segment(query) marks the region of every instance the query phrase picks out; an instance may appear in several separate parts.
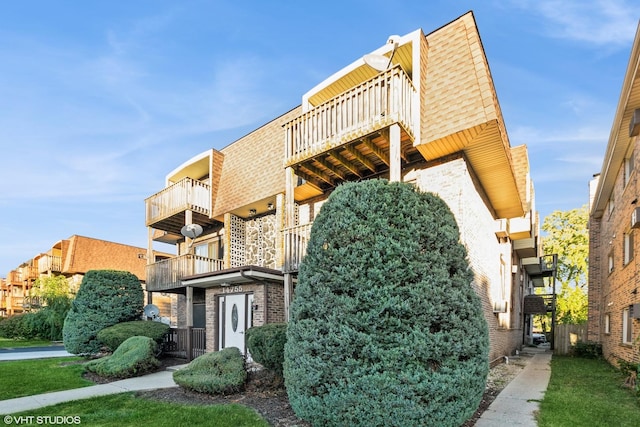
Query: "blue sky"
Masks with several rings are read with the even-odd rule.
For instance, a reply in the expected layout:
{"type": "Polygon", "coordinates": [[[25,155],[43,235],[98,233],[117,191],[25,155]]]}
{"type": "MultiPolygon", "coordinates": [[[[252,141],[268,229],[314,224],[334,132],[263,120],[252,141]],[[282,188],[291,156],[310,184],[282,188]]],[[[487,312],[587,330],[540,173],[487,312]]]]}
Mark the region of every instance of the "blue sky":
{"type": "Polygon", "coordinates": [[[163,188],[166,173],[207,148],[222,148],[260,125],[298,105],[303,94],[334,72],[385,43],[389,35],[408,33],[420,27],[427,34],[472,9],[475,15],[512,145],[528,145],[538,211],[542,219],[553,211],[577,208],[588,202],[588,181],[599,172],[640,13],[640,4],[633,0],[589,0],[377,1],[205,1],[201,0],[63,1],[3,1],[0,18],[0,277],[60,240],[76,234],[145,247],[144,199],[163,188]]]}

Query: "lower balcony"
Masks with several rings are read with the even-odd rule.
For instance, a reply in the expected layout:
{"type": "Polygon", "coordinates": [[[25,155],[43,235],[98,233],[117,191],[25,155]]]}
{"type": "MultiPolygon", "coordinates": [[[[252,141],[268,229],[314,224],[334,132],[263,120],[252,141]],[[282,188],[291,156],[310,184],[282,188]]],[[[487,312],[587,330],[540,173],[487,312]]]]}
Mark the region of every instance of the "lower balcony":
{"type": "Polygon", "coordinates": [[[160,292],[177,291],[184,288],[181,282],[183,278],[197,274],[206,273],[223,270],[223,260],[209,258],[192,254],[188,254],[166,259],[146,266],[146,290],[150,292],[160,292]]]}

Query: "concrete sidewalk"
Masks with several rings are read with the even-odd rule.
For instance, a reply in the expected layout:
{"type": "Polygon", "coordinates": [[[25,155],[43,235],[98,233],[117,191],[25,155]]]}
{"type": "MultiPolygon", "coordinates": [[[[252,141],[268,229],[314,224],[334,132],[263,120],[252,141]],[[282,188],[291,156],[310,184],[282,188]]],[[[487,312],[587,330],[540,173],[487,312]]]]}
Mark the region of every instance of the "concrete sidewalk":
{"type": "Polygon", "coordinates": [[[531,359],[524,368],[500,393],[476,423],[475,427],[491,427],[516,426],[537,427],[535,415],[539,408],[539,403],[543,398],[549,382],[551,371],[550,364],[552,353],[549,349],[523,349],[523,353],[533,353],[531,359]]]}
{"type": "Polygon", "coordinates": [[[25,411],[69,401],[83,399],[98,396],[121,393],[131,391],[149,390],[172,387],[177,387],[177,385],[173,380],[173,371],[166,370],[138,377],[115,381],[107,384],[103,384],[68,390],[23,397],[0,401],[0,414],[5,415],[25,411]]]}
{"type": "Polygon", "coordinates": [[[69,353],[63,349],[61,350],[52,350],[42,351],[22,352],[18,351],[10,352],[6,352],[0,353],[0,361],[11,361],[33,359],[53,358],[62,357],[72,357],[76,355],[69,353]]]}

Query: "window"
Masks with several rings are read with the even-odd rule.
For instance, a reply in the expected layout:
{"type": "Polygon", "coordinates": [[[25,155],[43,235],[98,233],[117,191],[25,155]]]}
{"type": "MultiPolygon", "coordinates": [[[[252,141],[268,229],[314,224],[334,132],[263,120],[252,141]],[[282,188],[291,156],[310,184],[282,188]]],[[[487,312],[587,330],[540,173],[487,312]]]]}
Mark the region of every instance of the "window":
{"type": "Polygon", "coordinates": [[[614,266],[614,259],[612,254],[609,254],[608,259],[608,272],[609,274],[613,272],[614,266]]]}
{"type": "Polygon", "coordinates": [[[608,213],[610,214],[613,212],[614,208],[614,197],[613,192],[610,196],[608,204],[608,213]]]}
{"type": "Polygon", "coordinates": [[[633,234],[630,232],[624,234],[624,247],[623,264],[626,265],[632,260],[634,255],[633,252],[633,234]]]}
{"type": "Polygon", "coordinates": [[[606,313],[604,317],[604,333],[606,334],[610,334],[610,314],[606,313]]]}
{"type": "Polygon", "coordinates": [[[631,344],[632,342],[633,333],[631,313],[630,307],[626,307],[623,311],[623,329],[623,334],[622,339],[623,343],[627,344],[631,344]]]}
{"type": "Polygon", "coordinates": [[[634,169],[634,152],[632,152],[629,157],[624,159],[624,175],[623,177],[625,186],[629,183],[630,179],[630,177],[634,169]]]}

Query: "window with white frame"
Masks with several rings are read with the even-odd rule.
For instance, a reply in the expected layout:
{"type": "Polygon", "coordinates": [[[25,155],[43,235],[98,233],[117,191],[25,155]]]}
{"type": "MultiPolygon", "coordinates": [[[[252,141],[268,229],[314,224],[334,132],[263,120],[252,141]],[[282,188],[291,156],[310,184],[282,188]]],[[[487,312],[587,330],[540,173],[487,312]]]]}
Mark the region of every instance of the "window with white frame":
{"type": "Polygon", "coordinates": [[[606,334],[610,334],[610,315],[608,312],[604,317],[604,333],[606,334]]]}
{"type": "Polygon", "coordinates": [[[626,344],[632,344],[633,331],[631,313],[630,307],[623,308],[622,318],[623,316],[622,323],[622,342],[626,344]]]}
{"type": "Polygon", "coordinates": [[[623,264],[626,265],[633,259],[634,253],[633,235],[632,232],[624,233],[623,264]]]}
{"type": "Polygon", "coordinates": [[[608,257],[608,273],[612,273],[614,268],[614,261],[613,254],[609,254],[608,257]]]}
{"type": "Polygon", "coordinates": [[[624,175],[623,177],[624,181],[624,185],[626,186],[630,180],[631,175],[634,169],[634,152],[632,151],[628,158],[624,158],[624,175]]]}

